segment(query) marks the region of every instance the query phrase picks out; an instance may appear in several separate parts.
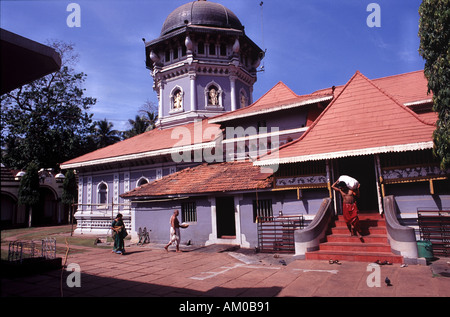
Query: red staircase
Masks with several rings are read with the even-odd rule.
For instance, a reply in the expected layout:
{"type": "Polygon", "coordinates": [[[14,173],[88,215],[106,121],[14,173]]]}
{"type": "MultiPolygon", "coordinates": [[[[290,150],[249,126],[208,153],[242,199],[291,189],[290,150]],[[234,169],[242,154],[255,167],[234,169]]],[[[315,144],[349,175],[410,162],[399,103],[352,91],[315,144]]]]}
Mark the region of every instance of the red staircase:
{"type": "Polygon", "coordinates": [[[335,222],[335,227],[331,227],[331,234],[326,236],[327,241],[319,245],[319,250],[306,253],[306,259],[317,260],[330,260],[368,262],[374,262],[378,260],[382,262],[387,261],[391,263],[402,263],[403,259],[401,255],[396,255],[392,252],[388,241],[385,220],[378,213],[374,214],[360,214],[359,216],[364,243],[357,236],[350,236],[350,233],[342,216],[338,216],[338,218],[335,222]]]}

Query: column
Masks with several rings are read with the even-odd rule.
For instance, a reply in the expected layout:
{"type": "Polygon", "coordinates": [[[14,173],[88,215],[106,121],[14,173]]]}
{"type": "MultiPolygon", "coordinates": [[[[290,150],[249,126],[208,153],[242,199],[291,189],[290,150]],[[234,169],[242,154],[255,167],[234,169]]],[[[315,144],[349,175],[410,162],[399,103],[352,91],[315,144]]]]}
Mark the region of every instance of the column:
{"type": "Polygon", "coordinates": [[[158,120],[160,121],[163,117],[163,94],[164,84],[161,79],[161,81],[159,81],[159,99],[158,116],[158,120]]]}
{"type": "Polygon", "coordinates": [[[196,103],[196,74],[194,73],[190,73],[190,103],[191,103],[190,107],[191,111],[195,111],[197,110],[196,103]]]}
{"type": "Polygon", "coordinates": [[[231,111],[237,110],[236,109],[236,88],[235,84],[236,80],[237,77],[235,75],[231,75],[230,77],[231,99],[231,111]]]}

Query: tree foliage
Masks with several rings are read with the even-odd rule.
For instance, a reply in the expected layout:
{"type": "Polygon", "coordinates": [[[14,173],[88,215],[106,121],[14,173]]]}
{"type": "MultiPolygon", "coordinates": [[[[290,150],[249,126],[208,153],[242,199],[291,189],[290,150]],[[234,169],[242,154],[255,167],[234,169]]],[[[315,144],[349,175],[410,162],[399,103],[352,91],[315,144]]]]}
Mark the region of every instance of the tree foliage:
{"type": "Polygon", "coordinates": [[[157,114],[156,116],[157,109],[156,105],[152,101],[147,100],[141,107],[134,119],[128,119],[128,124],[130,127],[130,129],[123,132],[123,138],[126,139],[151,130],[155,128],[156,123],[157,119],[157,114]]]}
{"type": "Polygon", "coordinates": [[[39,166],[49,168],[57,168],[58,164],[74,157],[85,153],[91,149],[86,149],[87,136],[92,132],[92,115],[86,111],[96,103],[96,99],[84,96],[83,84],[87,75],[83,73],[77,73],[73,68],[79,58],[74,52],[73,45],[58,41],[54,41],[48,45],[52,47],[61,55],[62,65],[60,70],[30,83],[1,96],[1,111],[2,131],[1,135],[2,159],[5,165],[13,168],[22,169],[31,161],[35,161],[39,166]]]}
{"type": "Polygon", "coordinates": [[[434,154],[440,158],[441,170],[450,167],[450,0],[423,0],[419,10],[420,17],[419,28],[420,45],[419,52],[426,62],[424,69],[424,73],[428,80],[428,90],[433,93],[433,110],[438,113],[438,119],[436,125],[436,129],[433,135],[434,143],[434,154]]]}
{"type": "Polygon", "coordinates": [[[120,131],[113,129],[113,123],[108,121],[106,118],[104,120],[96,121],[94,123],[94,131],[92,137],[94,143],[97,149],[102,148],[120,141],[120,131]]]}
{"type": "Polygon", "coordinates": [[[132,119],[128,119],[128,123],[131,128],[128,130],[123,132],[123,135],[124,139],[130,138],[134,136],[138,135],[147,131],[147,129],[149,126],[149,122],[142,116],[136,115],[134,120],[132,119]]]}
{"type": "Polygon", "coordinates": [[[40,198],[39,187],[39,183],[38,166],[32,161],[27,167],[25,175],[21,178],[19,187],[18,198],[19,203],[25,205],[30,206],[34,206],[38,204],[40,198]]]}
{"type": "Polygon", "coordinates": [[[73,170],[67,170],[63,183],[63,191],[61,199],[63,204],[70,205],[77,201],[78,190],[76,178],[75,174],[73,170]]]}

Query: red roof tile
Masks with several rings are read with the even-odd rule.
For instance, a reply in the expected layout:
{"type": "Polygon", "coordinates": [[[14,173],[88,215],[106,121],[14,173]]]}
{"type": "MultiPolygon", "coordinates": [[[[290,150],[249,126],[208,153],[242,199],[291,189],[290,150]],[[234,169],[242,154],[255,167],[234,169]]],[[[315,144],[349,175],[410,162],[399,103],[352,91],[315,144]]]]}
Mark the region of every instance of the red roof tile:
{"type": "MultiPolygon", "coordinates": [[[[427,85],[428,83],[423,70],[401,74],[374,79],[371,80],[375,85],[402,104],[426,100],[431,100],[432,96],[432,93],[428,94],[428,89],[427,85]]],[[[321,95],[324,94],[331,93],[332,88],[325,88],[312,93],[321,95]]],[[[335,95],[337,95],[341,92],[345,85],[335,86],[335,95]]]]}
{"type": "Polygon", "coordinates": [[[61,164],[61,168],[72,168],[86,164],[93,164],[100,163],[105,160],[112,159],[116,160],[123,159],[133,159],[133,155],[150,155],[155,151],[169,150],[176,147],[194,145],[214,141],[221,131],[218,125],[208,123],[206,119],[200,122],[192,123],[163,130],[157,129],[152,130],[103,148],[65,162],[61,164]]]}
{"type": "Polygon", "coordinates": [[[290,108],[318,102],[322,98],[327,98],[328,100],[332,98],[332,93],[322,94],[317,93],[313,95],[297,95],[288,87],[284,83],[280,81],[260,98],[255,102],[247,107],[213,117],[208,121],[214,123],[222,122],[234,119],[257,115],[268,112],[280,110],[284,108],[290,108]]]}
{"type": "Polygon", "coordinates": [[[396,151],[402,151],[423,148],[430,148],[432,144],[432,136],[435,126],[423,120],[415,113],[400,103],[377,86],[374,81],[368,79],[357,71],[347,84],[342,88],[337,96],[321,114],[306,133],[297,140],[286,145],[266,156],[262,157],[255,165],[268,165],[276,163],[283,163],[304,161],[396,151]]]}
{"type": "Polygon", "coordinates": [[[137,198],[176,195],[182,195],[203,193],[224,192],[270,188],[272,187],[271,174],[262,173],[260,167],[253,166],[252,162],[222,162],[224,163],[206,164],[202,164],[191,168],[187,168],[144,185],[120,196],[123,198],[137,198]]]}

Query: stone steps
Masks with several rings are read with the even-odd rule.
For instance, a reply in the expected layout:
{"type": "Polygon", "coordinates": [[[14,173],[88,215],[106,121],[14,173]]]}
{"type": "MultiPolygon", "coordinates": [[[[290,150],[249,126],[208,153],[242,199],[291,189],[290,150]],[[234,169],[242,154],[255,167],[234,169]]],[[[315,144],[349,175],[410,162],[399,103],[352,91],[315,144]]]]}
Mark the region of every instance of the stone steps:
{"type": "Polygon", "coordinates": [[[335,226],[331,228],[330,234],[326,238],[327,241],[319,245],[319,250],[306,253],[306,259],[317,260],[336,260],[365,262],[386,261],[393,263],[402,263],[404,258],[391,252],[391,248],[388,241],[385,220],[378,214],[362,214],[359,216],[363,238],[363,243],[357,236],[351,236],[343,217],[339,216],[335,221],[335,226]]]}

